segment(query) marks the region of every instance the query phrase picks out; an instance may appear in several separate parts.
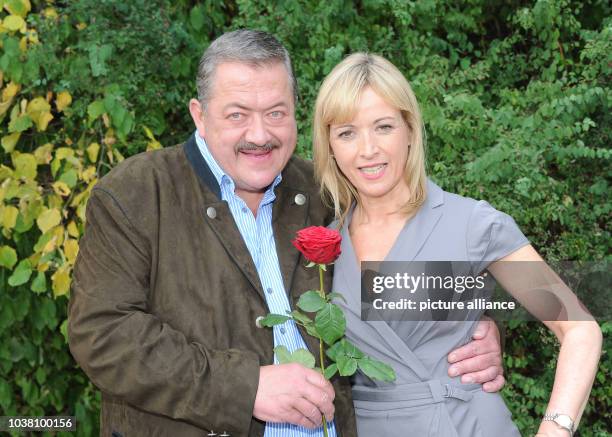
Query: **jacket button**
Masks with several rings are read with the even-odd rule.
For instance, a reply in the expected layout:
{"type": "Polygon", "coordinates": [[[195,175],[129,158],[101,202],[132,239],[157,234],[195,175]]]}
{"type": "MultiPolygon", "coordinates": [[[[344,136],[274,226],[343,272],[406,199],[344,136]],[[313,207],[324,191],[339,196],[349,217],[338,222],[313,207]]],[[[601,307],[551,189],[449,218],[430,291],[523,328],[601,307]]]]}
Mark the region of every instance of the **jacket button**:
{"type": "Polygon", "coordinates": [[[206,211],[207,216],[212,219],[215,219],[217,215],[216,209],[213,207],[208,207],[206,211]]]}
{"type": "Polygon", "coordinates": [[[264,316],[258,316],[255,321],[256,327],[259,328],[263,328],[263,326],[261,324],[261,320],[265,319],[264,318],[264,316]]]}
{"type": "Polygon", "coordinates": [[[294,200],[296,204],[301,206],[305,204],[306,200],[306,197],[302,194],[300,193],[295,196],[294,200]]]}

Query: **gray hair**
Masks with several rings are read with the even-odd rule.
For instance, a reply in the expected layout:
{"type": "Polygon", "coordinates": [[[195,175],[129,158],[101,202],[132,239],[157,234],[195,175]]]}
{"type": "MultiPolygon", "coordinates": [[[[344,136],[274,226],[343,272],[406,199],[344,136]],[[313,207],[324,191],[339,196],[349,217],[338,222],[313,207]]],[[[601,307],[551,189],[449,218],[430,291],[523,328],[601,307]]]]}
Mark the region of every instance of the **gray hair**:
{"type": "Polygon", "coordinates": [[[216,67],[223,62],[238,62],[258,67],[275,62],[282,62],[288,73],[295,103],[297,103],[297,83],[293,72],[291,60],[288,52],[282,44],[272,35],[264,31],[241,29],[223,34],[212,42],[200,59],[196,80],[198,99],[204,107],[210,95],[216,67]]]}

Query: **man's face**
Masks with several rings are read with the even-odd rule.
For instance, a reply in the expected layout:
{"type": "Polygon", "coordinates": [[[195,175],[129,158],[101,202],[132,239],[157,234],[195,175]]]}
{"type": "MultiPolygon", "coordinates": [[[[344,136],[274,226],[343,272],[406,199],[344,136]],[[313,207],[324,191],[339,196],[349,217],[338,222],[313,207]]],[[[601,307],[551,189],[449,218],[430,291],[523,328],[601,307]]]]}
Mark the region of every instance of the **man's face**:
{"type": "Polygon", "coordinates": [[[236,192],[263,193],[285,166],[295,149],[297,135],[294,100],[287,70],[281,62],[257,67],[235,62],[226,62],[218,65],[215,71],[210,95],[206,107],[202,108],[197,100],[193,99],[190,103],[190,110],[199,133],[205,140],[211,153],[219,165],[235,182],[236,192]]]}

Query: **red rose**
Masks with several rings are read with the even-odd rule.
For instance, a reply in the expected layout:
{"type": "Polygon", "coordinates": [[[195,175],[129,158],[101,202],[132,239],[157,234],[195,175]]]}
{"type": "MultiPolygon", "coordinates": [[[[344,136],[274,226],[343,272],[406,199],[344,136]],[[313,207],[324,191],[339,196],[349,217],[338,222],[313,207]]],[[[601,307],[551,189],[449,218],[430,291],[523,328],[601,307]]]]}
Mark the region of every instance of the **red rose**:
{"type": "Polygon", "coordinates": [[[296,239],[291,242],[304,256],[308,260],[318,264],[327,264],[331,263],[337,259],[341,252],[340,246],[342,237],[338,231],[319,226],[311,226],[297,231],[296,239]]]}

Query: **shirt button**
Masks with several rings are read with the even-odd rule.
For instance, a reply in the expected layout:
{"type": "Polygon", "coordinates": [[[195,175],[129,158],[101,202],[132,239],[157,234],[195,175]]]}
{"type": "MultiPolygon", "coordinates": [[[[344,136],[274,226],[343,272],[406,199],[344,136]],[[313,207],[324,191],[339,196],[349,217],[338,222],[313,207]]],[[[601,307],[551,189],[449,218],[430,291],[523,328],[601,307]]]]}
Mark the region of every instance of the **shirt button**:
{"type": "Polygon", "coordinates": [[[247,211],[248,211],[246,207],[243,207],[242,210],[243,213],[247,213],[247,211]]]}
{"type": "Polygon", "coordinates": [[[267,292],[268,294],[272,294],[273,293],[273,289],[271,288],[267,288],[267,292]]]}
{"type": "Polygon", "coordinates": [[[286,329],[284,327],[280,327],[280,330],[281,334],[285,334],[286,333],[286,329]]]}

